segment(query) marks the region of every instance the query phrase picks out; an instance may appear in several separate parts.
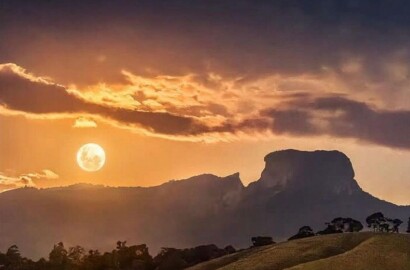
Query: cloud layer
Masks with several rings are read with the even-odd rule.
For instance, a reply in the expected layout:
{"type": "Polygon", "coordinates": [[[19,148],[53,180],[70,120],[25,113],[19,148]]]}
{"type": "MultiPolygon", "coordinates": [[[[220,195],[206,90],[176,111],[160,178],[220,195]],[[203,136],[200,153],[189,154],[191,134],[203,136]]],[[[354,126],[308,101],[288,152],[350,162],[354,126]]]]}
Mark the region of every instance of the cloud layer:
{"type": "Polygon", "coordinates": [[[0,65],[0,102],[9,110],[19,111],[34,114],[94,114],[126,124],[140,126],[152,132],[167,134],[190,134],[196,129],[198,124],[191,118],[175,115],[165,112],[151,112],[118,107],[106,106],[102,104],[93,103],[81,98],[62,86],[47,81],[41,78],[37,78],[30,74],[26,73],[24,69],[13,64],[0,65]]]}
{"type": "Polygon", "coordinates": [[[355,101],[342,97],[325,97],[315,98],[311,100],[297,100],[292,102],[290,107],[280,110],[273,109],[265,112],[268,116],[272,117],[273,121],[272,130],[277,133],[285,133],[293,135],[320,135],[324,134],[339,137],[354,138],[363,141],[393,147],[410,149],[410,126],[407,124],[410,120],[410,111],[402,110],[391,111],[378,109],[370,105],[363,102],[355,101]]]}
{"type": "Polygon", "coordinates": [[[333,79],[302,76],[288,78],[273,76],[260,80],[245,82],[225,79],[215,74],[210,74],[206,79],[193,75],[179,76],[142,77],[123,71],[127,84],[115,85],[100,84],[77,90],[75,86],[65,87],[43,78],[34,76],[15,64],[2,64],[0,68],[0,103],[3,107],[2,113],[20,113],[30,117],[53,118],[58,117],[63,118],[68,117],[76,119],[74,127],[96,127],[96,122],[90,118],[98,119],[119,127],[154,136],[161,136],[173,139],[192,140],[221,140],[256,134],[287,134],[293,136],[319,136],[323,135],[350,138],[386,146],[406,149],[410,149],[410,126],[405,124],[410,122],[410,110],[390,110],[363,101],[351,99],[348,95],[326,91],[326,87],[341,88],[340,84],[333,79]]]}
{"type": "Polygon", "coordinates": [[[59,178],[59,176],[54,172],[47,169],[45,169],[41,171],[43,172],[37,173],[28,173],[17,175],[18,176],[12,175],[8,175],[4,173],[0,172],[0,192],[1,192],[22,187],[32,187],[36,186],[35,180],[44,180],[42,179],[50,180],[59,178]]]}

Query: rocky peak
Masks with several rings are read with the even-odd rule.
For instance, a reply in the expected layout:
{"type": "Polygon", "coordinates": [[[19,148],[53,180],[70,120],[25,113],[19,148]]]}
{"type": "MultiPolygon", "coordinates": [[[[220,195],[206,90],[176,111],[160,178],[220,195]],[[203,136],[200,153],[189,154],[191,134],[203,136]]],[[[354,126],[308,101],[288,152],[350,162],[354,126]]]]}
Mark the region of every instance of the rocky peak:
{"type": "Polygon", "coordinates": [[[315,191],[330,191],[334,193],[346,193],[350,194],[360,189],[357,183],[354,179],[354,171],[351,163],[348,157],[344,154],[338,151],[316,151],[310,152],[294,150],[283,150],[270,153],[265,158],[265,167],[261,175],[261,178],[257,181],[257,185],[266,188],[273,188],[279,191],[286,190],[299,190],[301,189],[315,191]]]}

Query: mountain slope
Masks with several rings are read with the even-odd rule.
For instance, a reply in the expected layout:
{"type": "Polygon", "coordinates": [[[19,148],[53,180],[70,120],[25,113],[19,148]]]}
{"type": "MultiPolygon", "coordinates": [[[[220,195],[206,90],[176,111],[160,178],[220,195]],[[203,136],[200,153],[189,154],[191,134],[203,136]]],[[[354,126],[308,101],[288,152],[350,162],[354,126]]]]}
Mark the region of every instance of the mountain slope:
{"type": "Polygon", "coordinates": [[[298,228],[304,225],[309,225],[316,230],[323,228],[325,222],[329,221],[338,216],[350,217],[363,221],[369,214],[380,211],[391,217],[398,217],[405,221],[410,214],[410,206],[400,206],[378,199],[363,191],[354,178],[354,171],[351,163],[347,156],[337,151],[320,151],[308,152],[293,150],[285,150],[271,153],[265,157],[265,167],[259,180],[252,183],[246,188],[242,202],[238,209],[240,215],[250,214],[248,236],[256,233],[276,236],[280,241],[295,233],[298,228]]]}
{"type": "Polygon", "coordinates": [[[248,247],[251,236],[260,235],[271,235],[277,240],[283,240],[294,234],[302,225],[310,225],[315,230],[324,229],[324,223],[338,216],[350,217],[363,221],[371,213],[381,211],[387,216],[406,220],[410,214],[410,206],[399,206],[380,200],[361,190],[354,177],[354,171],[348,158],[342,153],[335,151],[323,151],[307,152],[292,150],[286,150],[271,153],[265,157],[265,166],[260,179],[244,187],[238,174],[222,177],[206,174],[179,181],[171,181],[159,186],[146,188],[136,187],[126,187],[118,188],[84,185],[76,185],[69,187],[45,189],[26,188],[0,193],[0,250],[4,250],[15,243],[21,248],[23,255],[33,257],[46,256],[54,243],[62,241],[67,245],[81,245],[87,248],[106,250],[119,240],[126,240],[130,243],[146,243],[154,254],[162,246],[181,248],[213,243],[219,246],[233,245],[237,247],[248,247]]]}
{"type": "Polygon", "coordinates": [[[241,252],[237,254],[226,256],[203,263],[187,269],[192,270],[229,270],[233,269],[238,270],[277,270],[288,269],[297,270],[344,269],[361,269],[365,270],[372,269],[390,269],[403,270],[410,269],[410,235],[396,234],[352,233],[347,233],[343,234],[339,234],[320,236],[285,242],[265,247],[252,249],[241,252]]]}

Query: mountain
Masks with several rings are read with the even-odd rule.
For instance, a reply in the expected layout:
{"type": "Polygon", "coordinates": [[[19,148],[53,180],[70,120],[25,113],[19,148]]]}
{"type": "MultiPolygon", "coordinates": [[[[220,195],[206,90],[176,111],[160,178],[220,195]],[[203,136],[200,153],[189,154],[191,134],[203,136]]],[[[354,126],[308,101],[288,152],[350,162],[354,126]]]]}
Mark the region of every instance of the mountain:
{"type": "Polygon", "coordinates": [[[246,197],[242,206],[248,207],[242,211],[243,213],[253,209],[253,221],[248,224],[258,224],[257,231],[279,237],[290,235],[303,225],[309,225],[317,230],[323,227],[325,222],[337,217],[350,217],[363,221],[371,213],[380,211],[391,217],[398,217],[405,221],[410,214],[410,206],[399,206],[376,198],[362,190],[354,178],[354,172],[351,162],[345,154],[337,151],[322,151],[306,152],[294,150],[286,150],[270,153],[265,158],[265,167],[259,180],[250,184],[245,191],[246,197]]]}
{"type": "Polygon", "coordinates": [[[367,232],[365,233],[353,233],[337,234],[322,236],[318,236],[266,246],[258,248],[253,248],[219,258],[190,267],[188,270],[215,270],[220,269],[229,270],[233,269],[238,270],[246,270],[250,269],[265,270],[280,270],[284,269],[301,270],[322,270],[332,269],[336,270],[353,269],[386,269],[405,270],[410,269],[410,235],[398,234],[380,234],[367,232]]]}
{"type": "Polygon", "coordinates": [[[371,213],[381,211],[387,216],[406,220],[410,215],[410,206],[399,206],[378,199],[363,191],[356,182],[351,162],[343,153],[335,151],[322,151],[306,152],[294,150],[284,150],[268,154],[265,158],[265,167],[259,179],[246,187],[242,184],[238,173],[225,177],[206,174],[183,180],[173,181],[154,187],[108,187],[83,184],[64,187],[44,189],[24,188],[0,193],[0,250],[4,250],[12,244],[17,244],[25,256],[34,257],[45,256],[55,242],[63,241],[67,246],[79,244],[87,248],[109,249],[118,240],[126,240],[130,243],[146,243],[154,253],[162,246],[187,247],[211,243],[221,246],[232,244],[238,247],[248,247],[250,237],[257,235],[272,235],[277,240],[284,239],[295,233],[300,226],[309,225],[316,230],[324,229],[324,223],[338,216],[351,217],[363,221],[371,213]]]}

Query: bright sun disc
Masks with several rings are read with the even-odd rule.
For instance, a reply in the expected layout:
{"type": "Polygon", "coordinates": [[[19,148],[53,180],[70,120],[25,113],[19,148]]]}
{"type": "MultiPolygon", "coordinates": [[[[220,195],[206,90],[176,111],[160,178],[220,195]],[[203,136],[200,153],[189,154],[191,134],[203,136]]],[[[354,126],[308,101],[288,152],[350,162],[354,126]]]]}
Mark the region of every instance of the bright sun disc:
{"type": "Polygon", "coordinates": [[[97,144],[93,143],[89,143],[84,145],[78,150],[77,155],[77,162],[80,167],[84,170],[90,172],[94,172],[99,170],[104,166],[105,162],[105,153],[102,147],[97,144]]]}

